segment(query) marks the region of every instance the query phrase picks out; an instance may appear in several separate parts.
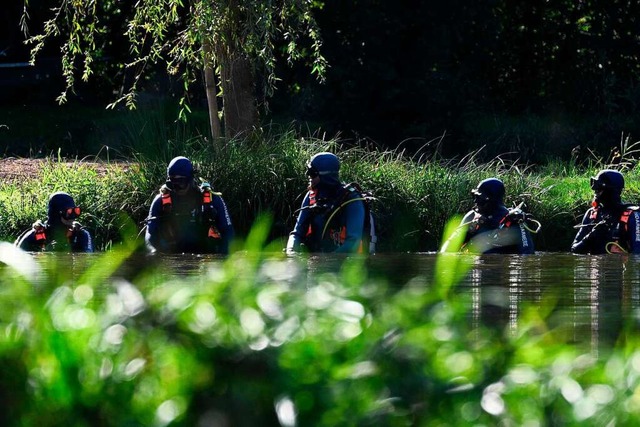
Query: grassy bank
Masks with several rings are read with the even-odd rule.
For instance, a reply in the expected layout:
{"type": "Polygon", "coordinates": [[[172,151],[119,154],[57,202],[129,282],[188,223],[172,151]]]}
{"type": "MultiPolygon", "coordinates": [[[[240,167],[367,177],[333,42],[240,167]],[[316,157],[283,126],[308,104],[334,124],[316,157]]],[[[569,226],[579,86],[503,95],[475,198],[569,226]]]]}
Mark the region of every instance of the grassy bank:
{"type": "MultiPolygon", "coordinates": [[[[188,138],[178,130],[172,135],[154,133],[141,135],[128,153],[110,153],[107,162],[104,150],[100,153],[104,167],[98,170],[91,164],[77,160],[70,166],[56,157],[43,164],[39,177],[0,183],[0,238],[11,241],[37,219],[45,217],[47,196],[54,191],[69,191],[84,210],[82,221],[95,236],[98,248],[105,249],[123,238],[121,230],[123,216],[130,218],[141,229],[151,200],[163,182],[168,161],[176,155],[186,155],[194,161],[201,177],[210,180],[215,190],[223,192],[239,235],[246,235],[256,217],[262,213],[269,213],[275,218],[270,234],[271,239],[284,241],[294,222],[294,212],[300,205],[306,188],[305,163],[315,152],[327,150],[336,152],[342,160],[342,180],[356,181],[376,195],[375,209],[377,216],[381,251],[432,251],[438,248],[445,221],[454,215],[466,212],[473,205],[468,193],[482,179],[492,176],[501,177],[507,188],[506,205],[513,206],[523,202],[544,227],[535,238],[538,250],[567,251],[575,232],[572,225],[578,223],[590,200],[589,177],[607,165],[607,160],[593,157],[583,164],[552,162],[539,166],[509,162],[498,157],[488,162],[480,162],[476,153],[454,160],[438,158],[409,158],[398,152],[342,145],[340,141],[326,141],[320,138],[302,138],[293,129],[268,130],[258,141],[231,141],[221,150],[215,152],[204,138],[188,138]],[[126,162],[112,162],[119,154],[126,162]]],[[[633,169],[624,173],[628,184],[624,194],[625,201],[640,200],[638,173],[633,169]]],[[[629,158],[634,154],[632,143],[621,151],[629,158]]]]}

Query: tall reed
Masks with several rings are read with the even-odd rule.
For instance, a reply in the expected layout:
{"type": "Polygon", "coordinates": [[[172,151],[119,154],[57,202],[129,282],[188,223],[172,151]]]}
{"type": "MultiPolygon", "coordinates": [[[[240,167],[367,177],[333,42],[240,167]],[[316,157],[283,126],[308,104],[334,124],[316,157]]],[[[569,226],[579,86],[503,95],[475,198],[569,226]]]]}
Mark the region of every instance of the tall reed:
{"type": "Polygon", "coordinates": [[[470,191],[482,179],[493,176],[503,179],[507,188],[506,203],[510,207],[522,204],[544,225],[535,239],[539,250],[568,250],[575,231],[573,225],[578,223],[592,196],[588,183],[591,176],[603,167],[618,167],[624,171],[628,183],[623,198],[631,202],[640,200],[640,188],[635,164],[636,146],[627,140],[615,165],[608,159],[594,158],[583,164],[552,162],[542,165],[528,165],[498,157],[488,162],[479,161],[478,151],[460,159],[444,159],[435,154],[430,157],[413,158],[400,151],[383,150],[369,146],[359,146],[338,140],[326,140],[319,136],[303,136],[292,127],[274,127],[256,138],[228,141],[221,150],[214,150],[206,137],[185,137],[180,130],[170,136],[161,132],[157,134],[170,139],[156,141],[157,151],[152,151],[152,139],[142,140],[140,152],[132,145],[127,153],[117,153],[124,161],[95,164],[80,158],[70,163],[57,158],[45,162],[38,176],[25,181],[0,183],[0,237],[10,241],[37,219],[45,216],[47,196],[54,191],[69,191],[85,210],[82,220],[96,237],[99,248],[104,249],[118,241],[117,219],[124,213],[142,228],[152,199],[165,179],[167,162],[175,155],[185,155],[193,161],[201,178],[210,182],[215,190],[223,193],[239,235],[245,235],[258,215],[268,213],[275,219],[269,236],[282,243],[293,226],[296,212],[308,185],[304,174],[307,160],[318,151],[333,151],[342,159],[341,177],[345,182],[356,181],[365,189],[372,191],[377,200],[374,204],[380,238],[379,250],[384,251],[436,251],[447,219],[472,208],[470,191]]]}

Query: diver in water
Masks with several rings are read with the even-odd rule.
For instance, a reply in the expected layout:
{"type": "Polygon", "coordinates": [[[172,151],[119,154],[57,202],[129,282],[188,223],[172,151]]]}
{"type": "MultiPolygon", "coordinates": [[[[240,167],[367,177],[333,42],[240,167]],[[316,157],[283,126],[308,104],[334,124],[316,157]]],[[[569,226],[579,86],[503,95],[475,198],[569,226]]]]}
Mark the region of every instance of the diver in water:
{"type": "Polygon", "coordinates": [[[621,202],[621,195],[625,185],[623,175],[618,171],[610,169],[604,169],[590,179],[590,185],[594,195],[591,208],[584,214],[582,223],[576,227],[579,228],[571,247],[571,252],[583,254],[625,253],[640,253],[640,208],[634,205],[621,202]]]}
{"type": "MultiPolygon", "coordinates": [[[[503,182],[496,178],[489,178],[480,182],[476,188],[471,191],[475,206],[463,218],[457,232],[466,232],[462,249],[470,252],[487,254],[491,253],[508,254],[533,254],[535,250],[532,234],[539,230],[540,224],[532,218],[530,214],[524,212],[520,207],[509,209],[504,205],[505,188],[503,182]]],[[[448,252],[453,236],[443,244],[441,252],[448,252]]]]}
{"type": "Polygon", "coordinates": [[[154,199],[149,210],[145,235],[145,242],[149,253],[207,253],[228,254],[230,242],[234,235],[232,221],[221,193],[214,192],[208,183],[197,184],[192,163],[188,158],[180,156],[172,159],[167,168],[167,179],[154,199]]]}
{"type": "Polygon", "coordinates": [[[94,252],[93,243],[90,233],[76,220],[81,215],[81,208],[76,205],[73,198],[65,192],[58,192],[51,195],[48,202],[47,220],[45,222],[37,221],[15,241],[15,245],[26,251],[53,251],[76,252],[94,252]]]}
{"type": "Polygon", "coordinates": [[[340,162],[337,156],[328,152],[322,152],[313,156],[307,164],[307,176],[309,180],[309,188],[304,198],[293,230],[290,234],[286,249],[287,253],[299,252],[304,248],[310,252],[339,253],[374,253],[376,240],[373,218],[369,206],[369,196],[363,192],[357,184],[343,184],[339,176],[340,162]]]}

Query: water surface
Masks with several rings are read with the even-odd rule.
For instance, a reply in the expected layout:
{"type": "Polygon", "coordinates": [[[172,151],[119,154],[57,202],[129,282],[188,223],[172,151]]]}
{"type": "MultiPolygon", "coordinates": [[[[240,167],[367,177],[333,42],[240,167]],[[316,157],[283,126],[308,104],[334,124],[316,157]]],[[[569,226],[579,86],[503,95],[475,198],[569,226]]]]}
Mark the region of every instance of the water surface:
{"type": "MultiPolygon", "coordinates": [[[[471,257],[471,268],[454,290],[456,297],[466,305],[468,321],[473,326],[483,325],[504,329],[507,333],[515,333],[526,310],[535,310],[547,321],[547,327],[563,332],[572,341],[590,346],[594,349],[614,344],[624,324],[634,326],[640,306],[640,257],[615,255],[586,256],[563,253],[540,253],[526,256],[510,255],[488,255],[471,257]]],[[[209,274],[224,274],[224,258],[210,255],[132,256],[114,271],[103,264],[109,260],[102,254],[32,254],[33,258],[41,267],[45,276],[56,276],[56,283],[66,283],[72,286],[85,276],[89,266],[94,283],[109,283],[109,278],[120,277],[135,283],[148,274],[152,283],[175,278],[201,278],[205,282],[209,274]],[[151,272],[162,271],[160,275],[151,272]]],[[[386,281],[391,289],[401,289],[409,284],[428,287],[433,285],[437,255],[433,253],[418,254],[379,254],[365,260],[368,275],[386,281]]],[[[310,288],[326,273],[339,274],[346,258],[329,256],[294,257],[276,261],[268,261],[270,281],[282,281],[300,288],[310,288]]],[[[241,275],[246,266],[239,262],[236,267],[241,275]]]]}

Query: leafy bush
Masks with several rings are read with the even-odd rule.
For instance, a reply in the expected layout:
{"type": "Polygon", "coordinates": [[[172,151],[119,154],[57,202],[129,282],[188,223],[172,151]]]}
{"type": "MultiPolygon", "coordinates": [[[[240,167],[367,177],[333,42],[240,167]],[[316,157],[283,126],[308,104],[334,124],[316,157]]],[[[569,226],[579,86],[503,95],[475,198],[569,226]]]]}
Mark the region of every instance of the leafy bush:
{"type": "Polygon", "coordinates": [[[199,274],[174,276],[152,258],[144,261],[144,268],[127,269],[127,260],[135,261],[135,244],[128,244],[101,255],[66,258],[75,268],[53,256],[32,257],[3,242],[0,248],[0,361],[0,393],[3,397],[0,419],[3,425],[236,425],[240,426],[433,425],[505,424],[572,425],[634,424],[639,421],[636,396],[640,375],[636,333],[629,330],[619,345],[599,358],[547,324],[549,312],[533,307],[523,310],[516,329],[489,328],[468,322],[468,302],[454,287],[471,266],[469,257],[444,253],[437,260],[433,277],[412,277],[407,283],[369,274],[364,258],[320,259],[285,258],[278,252],[262,252],[269,235],[269,222],[261,218],[240,251],[223,260],[199,263],[199,274]]]}

